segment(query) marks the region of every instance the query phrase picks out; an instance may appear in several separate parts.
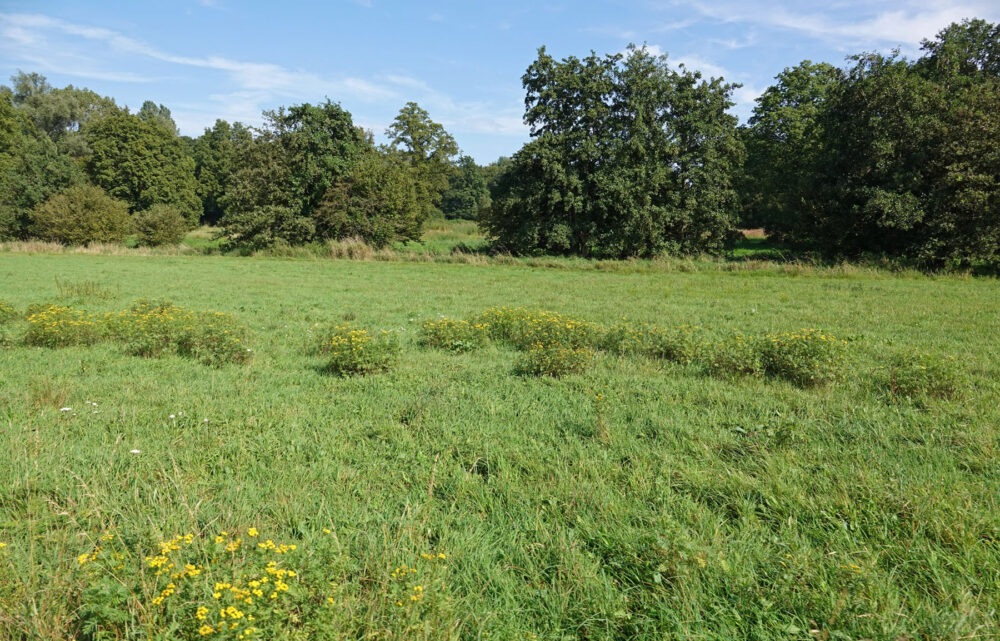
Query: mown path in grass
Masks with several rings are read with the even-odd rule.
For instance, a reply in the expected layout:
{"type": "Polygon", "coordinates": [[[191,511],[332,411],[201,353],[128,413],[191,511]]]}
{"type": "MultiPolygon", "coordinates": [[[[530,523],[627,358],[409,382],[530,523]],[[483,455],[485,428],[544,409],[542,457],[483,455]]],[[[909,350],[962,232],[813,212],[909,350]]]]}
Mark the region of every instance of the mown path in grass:
{"type": "Polygon", "coordinates": [[[98,312],[120,310],[139,297],[167,298],[186,308],[227,312],[251,327],[254,358],[250,365],[210,368],[180,357],[149,359],[127,356],[111,344],[53,350],[19,346],[10,329],[0,357],[0,543],[0,638],[63,638],[79,634],[87,577],[76,561],[108,530],[137,551],[187,532],[203,537],[255,527],[276,540],[297,541],[303,567],[335,565],[324,537],[335,536],[340,608],[310,610],[300,635],[375,633],[420,638],[622,638],[837,638],[963,638],[1000,626],[1000,476],[996,462],[1000,416],[1000,290],[995,279],[881,277],[783,276],[761,272],[654,274],[542,269],[515,266],[261,259],[0,254],[0,297],[22,309],[32,302],[59,302],[98,312]],[[761,333],[816,327],[851,340],[853,370],[844,382],[811,391],[768,379],[721,380],[673,364],[599,354],[591,370],[559,380],[518,376],[513,352],[496,346],[455,355],[417,346],[417,327],[437,315],[464,317],[500,305],[541,307],[607,324],[620,319],[761,333]],[[402,331],[403,355],[394,370],[368,378],[331,378],[311,350],[317,327],[347,319],[367,328],[402,331]],[[964,392],[954,400],[891,402],[871,383],[886,354],[902,345],[957,358],[968,378],[964,392]],[[419,611],[395,605],[393,570],[429,551],[447,555],[419,611]],[[104,293],[77,299],[55,287],[59,283],[95,282],[104,293]]]}

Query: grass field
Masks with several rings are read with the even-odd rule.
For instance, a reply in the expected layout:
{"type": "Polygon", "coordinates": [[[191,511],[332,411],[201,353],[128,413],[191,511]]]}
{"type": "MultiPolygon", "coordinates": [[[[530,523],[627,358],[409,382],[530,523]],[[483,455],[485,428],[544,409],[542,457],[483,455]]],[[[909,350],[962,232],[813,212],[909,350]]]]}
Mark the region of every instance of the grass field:
{"type": "Polygon", "coordinates": [[[244,580],[268,550],[258,540],[297,546],[277,566],[297,570],[287,591],[257,613],[286,632],[267,638],[484,639],[989,639],[1000,630],[1000,289],[995,279],[767,269],[679,273],[419,262],[0,253],[0,298],[22,311],[31,303],[59,303],[98,313],[125,309],[138,297],[163,297],[190,309],[225,311],[251,328],[252,361],[215,368],[178,356],[136,358],[111,343],[53,349],[24,346],[22,319],[0,329],[0,639],[258,638],[241,627],[222,629],[195,608],[214,605],[211,582],[244,580]],[[718,378],[695,366],[600,352],[588,371],[558,379],[520,375],[515,351],[496,345],[461,354],[418,345],[420,322],[441,316],[462,317],[499,305],[539,307],[610,325],[622,317],[661,325],[699,325],[711,333],[766,333],[816,326],[850,341],[843,380],[806,390],[773,378],[718,378]],[[399,365],[380,375],[332,377],[312,348],[322,327],[345,321],[401,334],[399,365]],[[889,355],[911,348],[956,358],[963,382],[955,398],[890,399],[880,381],[889,355]],[[205,565],[164,598],[152,570],[160,542],[173,542],[205,565]],[[211,547],[216,538],[245,544],[226,555],[211,547]]]}

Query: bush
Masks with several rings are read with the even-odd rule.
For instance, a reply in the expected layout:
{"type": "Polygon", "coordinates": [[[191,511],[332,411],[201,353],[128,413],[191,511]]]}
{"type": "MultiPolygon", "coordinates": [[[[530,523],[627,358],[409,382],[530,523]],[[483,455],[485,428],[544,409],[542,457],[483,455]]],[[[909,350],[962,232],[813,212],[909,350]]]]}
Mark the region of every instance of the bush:
{"type": "Polygon", "coordinates": [[[377,333],[370,333],[347,322],[333,328],[321,342],[319,351],[328,357],[328,371],[339,376],[372,374],[388,370],[397,360],[401,349],[397,337],[394,333],[383,330],[377,333]]]}
{"type": "Polygon", "coordinates": [[[89,345],[97,342],[103,335],[101,320],[86,313],[68,306],[51,305],[39,306],[32,305],[29,309],[27,318],[28,326],[24,341],[29,345],[53,348],[77,345],[89,345]]]}
{"type": "Polygon", "coordinates": [[[0,325],[14,320],[20,316],[20,314],[17,309],[5,301],[0,300],[0,325]]]}
{"type": "Polygon", "coordinates": [[[795,332],[788,332],[768,335],[758,342],[762,362],[766,373],[777,378],[782,378],[803,387],[821,385],[831,381],[838,376],[846,342],[831,335],[815,329],[802,329],[795,332]]]}
{"type": "Polygon", "coordinates": [[[446,349],[460,352],[473,350],[483,346],[488,340],[488,326],[481,323],[473,323],[463,320],[454,320],[442,317],[440,320],[424,322],[421,328],[421,343],[428,346],[446,349]]]}
{"type": "Polygon", "coordinates": [[[81,185],[69,189],[50,198],[32,211],[32,234],[39,239],[71,245],[82,245],[98,242],[122,242],[131,231],[133,222],[129,214],[127,204],[111,197],[98,187],[81,185]]]}
{"type": "Polygon", "coordinates": [[[518,369],[521,373],[529,375],[559,377],[583,372],[592,362],[594,354],[593,348],[585,347],[571,347],[555,344],[548,345],[538,342],[531,346],[519,361],[518,369]]]}
{"type": "Polygon", "coordinates": [[[961,387],[961,379],[958,367],[954,357],[943,357],[917,351],[896,353],[889,360],[881,385],[888,393],[893,400],[899,398],[918,399],[927,397],[945,399],[953,397],[961,387]]]}
{"type": "Polygon", "coordinates": [[[188,228],[187,221],[178,209],[170,205],[158,204],[135,215],[134,223],[140,244],[150,246],[173,245],[180,243],[183,239],[188,228]]]}

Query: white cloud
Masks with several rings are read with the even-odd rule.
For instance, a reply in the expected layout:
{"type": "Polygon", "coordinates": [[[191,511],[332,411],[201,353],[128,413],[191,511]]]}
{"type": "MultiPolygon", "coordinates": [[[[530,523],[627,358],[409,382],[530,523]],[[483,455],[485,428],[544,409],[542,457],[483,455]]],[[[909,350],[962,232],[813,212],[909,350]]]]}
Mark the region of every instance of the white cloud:
{"type": "Polygon", "coordinates": [[[799,5],[786,2],[741,1],[707,2],[703,0],[679,0],[704,16],[723,22],[755,23],[779,29],[799,32],[847,46],[902,46],[913,51],[922,39],[933,37],[940,29],[963,18],[978,17],[993,19],[1000,17],[1000,4],[973,0],[925,0],[907,3],[906,8],[885,9],[886,1],[862,2],[855,0],[825,6],[823,13],[798,10],[799,5]]]}
{"type": "MultiPolygon", "coordinates": [[[[241,61],[218,56],[198,57],[178,55],[160,50],[138,40],[108,29],[76,24],[38,14],[0,14],[0,30],[5,33],[10,30],[19,35],[19,49],[12,49],[11,54],[24,60],[38,64],[58,55],[60,51],[44,42],[44,32],[55,32],[104,43],[116,52],[134,54],[170,64],[215,70],[225,72],[240,89],[266,92],[270,97],[300,95],[327,95],[347,96],[364,101],[384,100],[397,97],[393,92],[360,78],[346,77],[335,79],[326,79],[310,72],[291,70],[275,64],[241,61]],[[36,43],[36,47],[23,48],[26,43],[36,43]]],[[[57,67],[61,73],[73,75],[73,68],[48,64],[48,68],[57,67]]],[[[81,75],[85,77],[98,77],[96,71],[81,75]]]]}

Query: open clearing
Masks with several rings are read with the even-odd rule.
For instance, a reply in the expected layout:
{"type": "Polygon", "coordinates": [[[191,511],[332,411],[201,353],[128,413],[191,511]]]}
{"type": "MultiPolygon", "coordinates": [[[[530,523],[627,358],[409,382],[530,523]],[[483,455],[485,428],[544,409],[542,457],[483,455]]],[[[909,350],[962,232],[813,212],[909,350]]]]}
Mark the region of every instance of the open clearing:
{"type": "Polygon", "coordinates": [[[301,581],[329,585],[289,639],[322,633],[332,638],[479,638],[926,639],[995,638],[1000,621],[1000,290],[995,279],[823,273],[789,276],[770,271],[653,273],[427,263],[244,259],[216,256],[0,255],[0,297],[22,310],[34,302],[70,304],[94,312],[121,310],[140,297],[166,298],[184,307],[228,312],[252,328],[252,362],[213,368],[177,356],[149,359],[125,355],[113,344],[55,349],[25,347],[10,333],[0,355],[0,565],[0,638],[89,638],[79,622],[82,594],[92,577],[79,561],[108,532],[139,560],[160,542],[191,532],[197,540],[256,527],[263,537],[296,544],[301,581]],[[462,317],[500,305],[538,307],[608,324],[621,319],[759,333],[817,327],[850,341],[849,373],[842,382],[807,390],[774,379],[719,379],[688,366],[600,353],[588,372],[559,379],[527,377],[514,372],[515,352],[497,346],[458,355],[417,345],[419,322],[441,316],[462,317]],[[380,375],[342,378],[323,373],[323,359],[310,351],[318,327],[348,320],[369,328],[401,331],[403,350],[398,366],[380,375]],[[887,354],[903,346],[955,357],[965,377],[962,391],[952,400],[892,401],[874,382],[887,354]],[[393,572],[405,564],[430,573],[419,602],[401,604],[393,572]],[[442,561],[426,570],[421,553],[442,561]]]}

